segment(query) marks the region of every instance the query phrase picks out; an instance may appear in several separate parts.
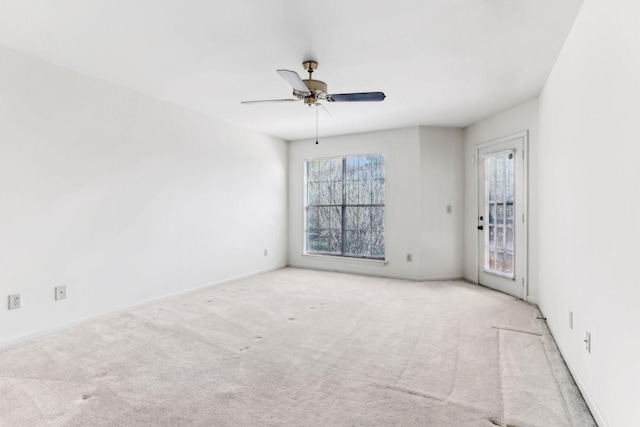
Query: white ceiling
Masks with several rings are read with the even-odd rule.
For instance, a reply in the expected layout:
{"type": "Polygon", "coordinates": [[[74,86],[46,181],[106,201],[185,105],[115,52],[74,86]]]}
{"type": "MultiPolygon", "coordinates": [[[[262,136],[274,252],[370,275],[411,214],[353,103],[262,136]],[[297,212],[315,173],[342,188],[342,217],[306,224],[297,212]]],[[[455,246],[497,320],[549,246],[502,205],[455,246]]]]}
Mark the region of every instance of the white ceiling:
{"type": "Polygon", "coordinates": [[[301,63],[308,58],[320,62],[314,77],[326,82],[330,93],[384,91],[388,97],[384,102],[327,104],[333,117],[320,120],[320,135],[332,135],[418,125],[463,127],[539,95],[583,0],[234,0],[0,0],[0,44],[18,51],[253,130],[290,140],[312,137],[315,133],[315,113],[300,103],[240,105],[241,100],[287,98],[292,94],[289,86],[275,71],[280,68],[293,69],[306,79],[301,63]]]}

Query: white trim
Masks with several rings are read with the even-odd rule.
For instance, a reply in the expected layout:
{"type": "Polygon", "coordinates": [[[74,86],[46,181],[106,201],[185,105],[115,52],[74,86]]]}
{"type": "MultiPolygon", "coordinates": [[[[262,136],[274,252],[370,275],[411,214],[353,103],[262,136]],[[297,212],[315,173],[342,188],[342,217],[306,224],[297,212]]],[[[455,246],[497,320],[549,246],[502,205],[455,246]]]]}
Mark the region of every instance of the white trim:
{"type": "MultiPolygon", "coordinates": [[[[480,158],[480,160],[484,160],[487,158],[496,156],[504,154],[514,154],[516,150],[514,149],[507,149],[507,150],[496,152],[492,152],[489,154],[482,155],[480,158]]],[[[485,148],[487,147],[482,147],[485,148]]]]}
{"type": "Polygon", "coordinates": [[[465,280],[471,283],[475,284],[479,284],[479,282],[475,279],[465,276],[464,275],[463,280],[465,280]]]}
{"type": "Polygon", "coordinates": [[[304,257],[317,258],[329,261],[347,262],[351,263],[351,262],[371,264],[375,264],[384,265],[388,264],[387,260],[372,259],[366,258],[352,257],[340,255],[329,255],[309,253],[303,253],[302,256],[304,257]]]}
{"type": "Polygon", "coordinates": [[[303,160],[305,163],[309,161],[320,160],[327,160],[340,159],[349,157],[353,157],[370,156],[380,155],[384,156],[386,154],[382,152],[368,152],[366,153],[347,154],[341,155],[331,155],[318,157],[306,158],[303,160]]]}
{"type": "MultiPolygon", "coordinates": [[[[563,359],[584,399],[596,422],[599,427],[607,427],[609,426],[598,406],[589,391],[589,390],[576,369],[569,359],[567,358],[559,341],[554,338],[554,331],[550,323],[547,321],[547,325],[555,343],[563,359]]],[[[540,311],[545,318],[544,310],[540,304],[537,304],[540,311]]]]}
{"type": "Polygon", "coordinates": [[[458,280],[463,281],[467,280],[462,276],[417,276],[383,272],[379,273],[374,273],[363,271],[348,271],[335,268],[316,265],[312,266],[304,264],[291,264],[290,262],[289,267],[294,268],[309,270],[325,271],[346,274],[360,275],[364,276],[386,278],[414,281],[415,282],[438,281],[453,281],[458,280]]]}
{"type": "Polygon", "coordinates": [[[528,136],[529,130],[525,130],[507,136],[492,140],[479,143],[475,145],[476,149],[481,149],[489,147],[513,140],[519,138],[524,138],[526,143],[528,140],[528,136]]]}
{"type": "Polygon", "coordinates": [[[281,269],[287,267],[287,264],[274,267],[224,279],[220,281],[207,284],[155,298],[121,308],[115,310],[69,322],[56,326],[38,331],[0,342],[0,349],[20,344],[53,334],[92,322],[102,320],[118,314],[139,308],[177,296],[184,295],[201,291],[207,288],[214,288],[225,284],[261,274],[281,269]]]}

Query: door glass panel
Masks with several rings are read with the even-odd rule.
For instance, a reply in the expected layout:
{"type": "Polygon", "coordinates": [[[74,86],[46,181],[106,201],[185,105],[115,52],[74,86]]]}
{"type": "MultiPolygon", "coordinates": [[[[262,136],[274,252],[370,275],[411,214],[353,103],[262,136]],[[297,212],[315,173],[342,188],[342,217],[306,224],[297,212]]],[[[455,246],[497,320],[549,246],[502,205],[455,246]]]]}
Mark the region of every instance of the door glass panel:
{"type": "Polygon", "coordinates": [[[500,226],[497,227],[496,245],[497,249],[501,250],[504,249],[504,228],[500,226]]]}
{"type": "Polygon", "coordinates": [[[485,233],[485,256],[484,271],[513,279],[515,270],[514,261],[515,236],[514,229],[515,204],[514,189],[515,175],[514,150],[495,154],[485,158],[485,213],[488,223],[488,233],[485,233]]]}

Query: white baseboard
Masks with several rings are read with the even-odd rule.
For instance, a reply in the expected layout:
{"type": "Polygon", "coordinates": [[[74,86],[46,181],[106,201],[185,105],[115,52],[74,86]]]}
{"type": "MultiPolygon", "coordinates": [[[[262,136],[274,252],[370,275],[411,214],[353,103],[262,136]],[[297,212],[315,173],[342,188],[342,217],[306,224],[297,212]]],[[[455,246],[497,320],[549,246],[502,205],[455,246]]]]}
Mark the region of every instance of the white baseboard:
{"type": "Polygon", "coordinates": [[[539,302],[537,298],[530,296],[529,295],[526,299],[526,301],[539,306],[539,302]]]}
{"type": "MultiPolygon", "coordinates": [[[[587,405],[599,427],[609,427],[609,425],[605,419],[598,406],[591,395],[588,388],[571,362],[567,357],[560,342],[556,340],[554,331],[551,325],[547,321],[547,325],[562,357],[579,389],[587,405]]],[[[544,317],[546,317],[544,309],[540,304],[537,304],[540,311],[544,317]]]]}
{"type": "Polygon", "coordinates": [[[420,281],[441,281],[464,280],[463,275],[443,276],[429,276],[409,275],[383,272],[381,271],[372,272],[354,271],[333,267],[327,267],[314,265],[312,266],[304,264],[289,263],[288,267],[310,270],[334,272],[347,274],[364,275],[362,276],[389,278],[422,282],[420,281]]]}
{"type": "Polygon", "coordinates": [[[20,344],[59,332],[91,322],[106,318],[131,310],[138,308],[170,298],[181,295],[185,295],[206,289],[219,286],[242,279],[277,270],[287,267],[287,265],[281,265],[233,277],[219,281],[176,292],[171,294],[165,295],[121,308],[96,315],[69,322],[14,338],[0,342],[0,349],[20,344]]]}

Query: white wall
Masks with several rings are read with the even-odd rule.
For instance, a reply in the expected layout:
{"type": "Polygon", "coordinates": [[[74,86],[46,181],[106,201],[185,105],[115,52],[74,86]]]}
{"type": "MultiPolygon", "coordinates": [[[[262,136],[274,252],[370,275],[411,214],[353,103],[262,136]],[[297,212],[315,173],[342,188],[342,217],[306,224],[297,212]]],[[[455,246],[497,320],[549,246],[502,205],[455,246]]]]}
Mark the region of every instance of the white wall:
{"type": "Polygon", "coordinates": [[[464,149],[462,129],[424,127],[420,129],[420,152],[422,213],[420,231],[420,276],[423,280],[443,278],[461,278],[463,270],[463,254],[464,172],[464,149]],[[451,213],[447,213],[447,205],[451,206],[451,213]]]}
{"type": "Polygon", "coordinates": [[[462,276],[462,252],[459,247],[460,235],[460,224],[455,224],[455,216],[451,216],[448,220],[441,218],[448,200],[461,204],[462,186],[454,175],[461,170],[445,168],[441,165],[461,163],[462,134],[460,130],[416,127],[377,132],[322,138],[317,146],[314,140],[297,141],[289,143],[289,265],[301,267],[349,272],[419,280],[430,278],[457,278],[462,276]],[[335,257],[304,256],[304,211],[303,164],[306,159],[382,152],[386,157],[386,218],[385,230],[386,264],[375,262],[335,257]],[[435,197],[437,205],[436,212],[424,205],[422,199],[425,195],[435,197]],[[425,223],[432,220],[445,226],[441,229],[424,229],[425,223]],[[432,165],[446,175],[434,177],[426,172],[432,165]],[[443,248],[450,257],[444,260],[439,252],[443,248]],[[406,262],[406,253],[413,254],[413,262],[406,262]],[[441,194],[446,191],[454,192],[448,197],[441,194]],[[438,266],[435,262],[435,258],[443,262],[438,266]],[[428,164],[422,165],[423,159],[428,159],[428,164]]]}
{"type": "Polygon", "coordinates": [[[286,265],[287,143],[233,127],[212,119],[0,48],[0,345],[19,341],[32,334],[163,296],[236,277],[286,265]],[[22,293],[22,309],[7,311],[7,294],[22,293]],[[67,285],[67,300],[54,302],[54,285],[67,285]],[[269,249],[269,257],[263,257],[263,249],[269,249]]]}
{"type": "Polygon", "coordinates": [[[464,275],[467,280],[477,283],[478,265],[477,197],[478,179],[477,162],[472,164],[472,159],[476,154],[477,145],[528,130],[529,150],[527,157],[529,171],[529,246],[528,250],[529,260],[528,278],[529,282],[527,299],[536,303],[538,298],[537,255],[537,241],[535,237],[538,225],[538,205],[537,201],[538,187],[536,183],[538,158],[538,102],[537,98],[465,128],[464,135],[465,144],[464,161],[464,196],[465,200],[464,229],[464,275]]]}
{"type": "Polygon", "coordinates": [[[564,355],[601,425],[618,426],[639,425],[638,404],[640,397],[640,281],[637,276],[640,252],[640,99],[640,2],[629,0],[595,1],[586,0],[540,97],[539,180],[539,260],[540,306],[564,355]],[[590,355],[584,348],[583,341],[586,329],[592,333],[592,350],[590,355]],[[574,311],[574,330],[568,328],[568,310],[574,311]]]}

